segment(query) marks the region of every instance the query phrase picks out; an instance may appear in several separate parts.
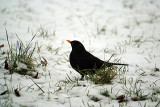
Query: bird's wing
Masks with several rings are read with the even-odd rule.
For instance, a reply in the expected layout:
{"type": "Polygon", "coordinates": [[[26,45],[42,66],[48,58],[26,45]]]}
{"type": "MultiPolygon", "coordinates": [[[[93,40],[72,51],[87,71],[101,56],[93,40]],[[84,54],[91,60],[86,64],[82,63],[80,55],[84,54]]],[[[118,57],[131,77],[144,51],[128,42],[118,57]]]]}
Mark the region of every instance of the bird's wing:
{"type": "Polygon", "coordinates": [[[104,63],[105,62],[101,60],[93,55],[86,51],[86,54],[82,54],[86,56],[82,58],[84,58],[83,61],[84,59],[84,64],[86,64],[90,66],[90,68],[100,68],[104,63]]]}

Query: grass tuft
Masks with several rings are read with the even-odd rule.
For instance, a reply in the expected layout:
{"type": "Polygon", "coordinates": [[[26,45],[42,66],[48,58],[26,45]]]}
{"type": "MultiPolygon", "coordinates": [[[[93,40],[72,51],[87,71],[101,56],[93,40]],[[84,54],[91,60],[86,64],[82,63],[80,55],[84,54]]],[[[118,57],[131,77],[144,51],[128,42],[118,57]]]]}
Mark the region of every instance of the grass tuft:
{"type": "MultiPolygon", "coordinates": [[[[6,34],[9,47],[8,56],[6,59],[5,64],[5,68],[8,63],[8,65],[6,69],[11,70],[9,71],[14,72],[25,75],[25,73],[26,75],[28,71],[36,71],[34,67],[33,57],[32,57],[36,47],[36,46],[35,44],[33,48],[31,43],[35,37],[35,36],[33,37],[29,43],[25,46],[22,41],[18,38],[19,39],[16,43],[15,47],[11,44],[10,44],[7,31],[6,29],[6,34]]],[[[18,37],[17,34],[16,36],[18,37]]]]}
{"type": "Polygon", "coordinates": [[[148,99],[149,95],[150,94],[144,94],[144,91],[141,87],[141,82],[140,84],[136,78],[136,80],[134,83],[133,78],[130,78],[128,81],[130,87],[125,86],[124,89],[126,91],[126,95],[130,96],[133,102],[134,101],[142,101],[148,99]],[[135,97],[132,97],[133,96],[135,97]]]}
{"type": "Polygon", "coordinates": [[[95,83],[96,84],[111,84],[113,78],[114,78],[116,74],[115,70],[116,72],[116,67],[114,66],[110,66],[112,67],[103,68],[96,71],[95,75],[93,75],[89,74],[89,79],[95,83]]]}

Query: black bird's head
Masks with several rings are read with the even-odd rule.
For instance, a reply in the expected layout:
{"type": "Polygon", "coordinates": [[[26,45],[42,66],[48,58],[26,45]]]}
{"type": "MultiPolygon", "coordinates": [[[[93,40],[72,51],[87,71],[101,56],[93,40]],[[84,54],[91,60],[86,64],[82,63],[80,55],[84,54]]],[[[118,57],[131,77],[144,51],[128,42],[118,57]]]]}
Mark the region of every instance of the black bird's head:
{"type": "Polygon", "coordinates": [[[72,47],[72,51],[80,52],[81,51],[85,51],[85,48],[81,42],[74,40],[73,41],[67,40],[71,45],[72,47]]]}

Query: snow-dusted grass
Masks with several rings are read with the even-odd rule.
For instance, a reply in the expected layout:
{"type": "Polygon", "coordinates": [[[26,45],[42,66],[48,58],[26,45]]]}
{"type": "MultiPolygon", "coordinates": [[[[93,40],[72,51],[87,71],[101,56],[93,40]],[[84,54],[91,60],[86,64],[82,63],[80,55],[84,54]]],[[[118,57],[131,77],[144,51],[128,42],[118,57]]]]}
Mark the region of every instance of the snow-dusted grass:
{"type": "MultiPolygon", "coordinates": [[[[0,106],[4,107],[13,106],[36,106],[40,107],[69,106],[74,107],[85,106],[83,107],[92,106],[111,106],[118,107],[116,106],[146,107],[151,106],[156,107],[160,106],[160,70],[160,56],[159,52],[160,46],[160,33],[159,29],[160,21],[160,0],[91,0],[68,0],[33,0],[29,1],[17,0],[0,0],[0,62],[0,106]],[[82,81],[79,80],[80,76],[76,71],[72,69],[69,63],[69,55],[71,51],[71,46],[65,40],[78,40],[82,42],[88,51],[103,60],[109,61],[110,56],[114,54],[110,61],[112,62],[116,62],[120,60],[121,63],[127,63],[130,65],[122,70],[119,66],[120,71],[115,75],[110,84],[96,84],[92,81],[86,78],[82,81]],[[26,75],[21,75],[17,73],[12,73],[8,70],[4,69],[6,57],[9,58],[6,52],[10,52],[11,48],[16,52],[17,45],[27,47],[31,40],[33,45],[31,49],[34,49],[34,43],[36,46],[32,54],[34,69],[39,73],[35,73],[34,76],[26,75]],[[12,45],[10,48],[8,42],[12,45]],[[6,28],[8,33],[6,35],[6,28]]],[[[22,61],[18,61],[17,66],[18,68],[22,67],[27,68],[27,65],[22,61]]]]}
{"type": "Polygon", "coordinates": [[[17,41],[15,47],[12,43],[11,45],[8,37],[7,29],[6,31],[6,36],[9,48],[8,52],[6,53],[8,54],[5,61],[5,67],[3,67],[11,72],[9,73],[13,73],[16,72],[20,74],[26,75],[28,71],[35,71],[34,66],[36,65],[33,63],[33,59],[32,56],[36,47],[34,45],[33,49],[31,43],[35,36],[32,39],[25,47],[24,43],[21,40],[17,41]]]}

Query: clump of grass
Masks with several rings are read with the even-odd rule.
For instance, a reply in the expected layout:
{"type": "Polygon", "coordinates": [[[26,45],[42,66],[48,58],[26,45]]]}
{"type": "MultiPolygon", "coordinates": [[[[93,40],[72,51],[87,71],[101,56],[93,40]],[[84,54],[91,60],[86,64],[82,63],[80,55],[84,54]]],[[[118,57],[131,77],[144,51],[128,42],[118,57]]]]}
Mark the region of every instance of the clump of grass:
{"type": "Polygon", "coordinates": [[[6,34],[9,47],[9,50],[7,54],[8,54],[8,57],[6,58],[5,65],[8,64],[8,66],[4,68],[9,70],[13,73],[14,72],[20,73],[18,74],[23,74],[23,75],[27,74],[28,71],[35,71],[33,59],[32,57],[35,50],[36,44],[33,48],[31,43],[35,36],[33,37],[29,43],[30,44],[28,44],[25,46],[22,41],[18,38],[19,40],[17,41],[15,46],[17,47],[13,47],[13,46],[14,45],[10,44],[7,31],[6,29],[6,34]],[[20,67],[17,65],[21,65],[21,67],[20,67]]]}
{"type": "Polygon", "coordinates": [[[100,69],[98,69],[94,75],[89,75],[89,79],[95,83],[96,84],[111,84],[113,78],[114,78],[116,74],[115,70],[116,72],[116,67],[114,66],[109,67],[100,69]]]}
{"type": "MultiPolygon", "coordinates": [[[[121,73],[125,73],[127,71],[126,66],[123,66],[119,68],[116,66],[115,65],[111,66],[108,67],[108,65],[104,65],[99,69],[91,69],[95,71],[95,72],[94,76],[93,74],[88,74],[87,80],[88,79],[92,81],[96,84],[111,84],[113,79],[117,74],[118,72],[120,75],[120,71],[121,73]]],[[[113,53],[112,55],[107,62],[109,62],[114,55],[113,53]]],[[[115,63],[117,63],[121,60],[119,58],[115,63]]]]}
{"type": "Polygon", "coordinates": [[[141,87],[141,83],[137,82],[139,81],[137,79],[134,83],[133,78],[130,78],[128,81],[130,87],[128,87],[125,85],[124,89],[126,92],[126,96],[127,94],[130,98],[131,97],[132,100],[135,101],[140,101],[148,99],[149,94],[144,94],[144,91],[141,87]],[[135,97],[132,97],[133,95],[135,97]]]}

